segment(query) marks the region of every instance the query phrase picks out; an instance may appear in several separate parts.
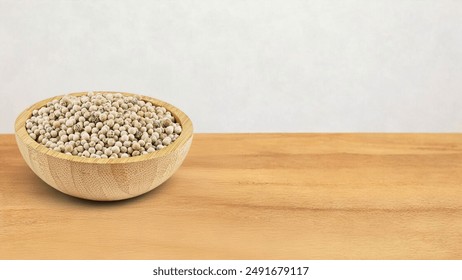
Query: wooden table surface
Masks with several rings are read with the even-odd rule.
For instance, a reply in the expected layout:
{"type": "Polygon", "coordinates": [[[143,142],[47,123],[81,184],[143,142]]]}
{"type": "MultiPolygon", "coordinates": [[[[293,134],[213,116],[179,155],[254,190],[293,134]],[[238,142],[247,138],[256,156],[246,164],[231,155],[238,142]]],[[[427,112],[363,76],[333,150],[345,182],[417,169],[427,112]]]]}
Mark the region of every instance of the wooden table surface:
{"type": "Polygon", "coordinates": [[[137,198],[118,202],[93,202],[70,197],[55,190],[44,183],[26,166],[11,135],[0,135],[0,259],[462,259],[462,135],[458,134],[196,134],[190,152],[182,166],[167,182],[151,192],[137,198]]]}

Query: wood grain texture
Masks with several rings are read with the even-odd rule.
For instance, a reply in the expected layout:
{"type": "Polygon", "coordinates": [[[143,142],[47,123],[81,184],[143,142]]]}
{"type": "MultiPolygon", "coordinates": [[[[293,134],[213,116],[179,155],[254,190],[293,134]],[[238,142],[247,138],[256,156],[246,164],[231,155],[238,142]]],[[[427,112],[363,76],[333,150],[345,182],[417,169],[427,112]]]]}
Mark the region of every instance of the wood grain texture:
{"type": "MultiPolygon", "coordinates": [[[[30,118],[33,110],[41,108],[49,102],[62,96],[52,97],[34,104],[22,112],[18,117],[15,123],[15,131],[16,141],[22,156],[33,172],[52,187],[62,192],[76,197],[100,201],[110,201],[131,198],[145,193],[155,188],[167,180],[181,165],[189,150],[192,140],[193,127],[190,118],[176,107],[160,100],[145,96],[120,92],[126,96],[133,96],[155,105],[164,107],[173,114],[176,120],[182,127],[182,132],[176,141],[161,150],[144,155],[134,157],[110,159],[102,159],[78,157],[54,151],[38,143],[30,137],[26,130],[25,125],[26,120],[30,118]]],[[[87,92],[71,93],[70,95],[81,96],[87,92]]],[[[103,92],[96,91],[94,92],[104,94],[116,92],[103,92]]]]}
{"type": "Polygon", "coordinates": [[[51,188],[33,174],[21,157],[12,135],[0,136],[0,259],[7,259],[462,259],[462,135],[458,134],[196,134],[189,155],[179,170],[165,183],[151,192],[133,199],[117,202],[93,202],[70,197],[51,188]]]}

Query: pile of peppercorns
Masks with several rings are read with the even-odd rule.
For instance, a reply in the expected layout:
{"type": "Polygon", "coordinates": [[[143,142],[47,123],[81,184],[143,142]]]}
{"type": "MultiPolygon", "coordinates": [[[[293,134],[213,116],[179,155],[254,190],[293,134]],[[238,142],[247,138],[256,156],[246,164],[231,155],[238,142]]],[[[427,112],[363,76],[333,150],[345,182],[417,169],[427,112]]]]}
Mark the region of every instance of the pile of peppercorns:
{"type": "Polygon", "coordinates": [[[33,111],[31,116],[26,122],[26,129],[30,136],[36,141],[55,151],[71,155],[92,158],[123,158],[147,154],[166,147],[178,138],[182,130],[180,124],[176,122],[173,115],[163,107],[142,100],[138,97],[121,95],[121,93],[97,93],[89,92],[85,95],[77,96],[67,95],[49,102],[44,106],[33,111]]]}

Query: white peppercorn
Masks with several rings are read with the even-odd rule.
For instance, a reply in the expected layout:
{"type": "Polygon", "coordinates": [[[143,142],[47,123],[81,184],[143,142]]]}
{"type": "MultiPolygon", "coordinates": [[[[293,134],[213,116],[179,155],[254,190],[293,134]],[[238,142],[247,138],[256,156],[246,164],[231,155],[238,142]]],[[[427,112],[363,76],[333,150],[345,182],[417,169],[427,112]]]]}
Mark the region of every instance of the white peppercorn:
{"type": "Polygon", "coordinates": [[[165,128],[165,133],[169,135],[173,133],[174,131],[174,130],[173,126],[169,126],[165,128]]]}
{"type": "Polygon", "coordinates": [[[112,149],[112,153],[119,154],[120,152],[120,148],[118,146],[114,146],[110,149],[112,149]]]}
{"type": "Polygon", "coordinates": [[[72,152],[73,148],[72,145],[66,144],[64,148],[65,152],[72,152]]]}
{"type": "Polygon", "coordinates": [[[129,140],[129,138],[127,134],[125,134],[121,136],[120,139],[121,142],[124,142],[129,140]]]}
{"type": "Polygon", "coordinates": [[[115,124],[113,119],[110,119],[106,121],[106,123],[109,127],[113,127],[114,125],[115,124]]]}
{"type": "Polygon", "coordinates": [[[132,146],[131,146],[133,150],[136,150],[134,151],[139,150],[140,150],[141,147],[139,143],[137,142],[133,142],[132,146]]]}
{"type": "Polygon", "coordinates": [[[137,130],[137,128],[135,127],[129,127],[128,129],[128,133],[132,135],[136,134],[137,130]]]}
{"type": "Polygon", "coordinates": [[[109,138],[108,140],[107,138],[107,142],[108,146],[114,146],[115,144],[115,140],[113,138],[109,138]]]}
{"type": "Polygon", "coordinates": [[[162,144],[166,146],[170,144],[171,142],[171,138],[168,136],[166,137],[162,140],[162,144]]]}
{"type": "Polygon", "coordinates": [[[90,140],[90,135],[85,131],[80,134],[80,135],[83,140],[90,140]]]}
{"type": "Polygon", "coordinates": [[[73,126],[74,124],[74,119],[68,119],[65,124],[66,124],[67,127],[73,126]]]}

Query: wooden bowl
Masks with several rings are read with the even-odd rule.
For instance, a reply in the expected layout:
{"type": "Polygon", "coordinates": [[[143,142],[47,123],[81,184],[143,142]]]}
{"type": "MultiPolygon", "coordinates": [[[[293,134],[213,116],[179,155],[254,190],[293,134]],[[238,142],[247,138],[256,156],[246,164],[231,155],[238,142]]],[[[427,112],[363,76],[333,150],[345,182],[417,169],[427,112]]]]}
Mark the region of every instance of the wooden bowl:
{"type": "MultiPolygon", "coordinates": [[[[136,96],[155,105],[165,107],[182,126],[182,133],[173,143],[160,150],[144,155],[126,158],[105,159],[97,158],[87,158],[69,155],[52,150],[37,142],[30,137],[25,128],[25,121],[30,118],[34,109],[38,109],[54,99],[62,97],[58,96],[47,99],[34,104],[21,113],[15,121],[15,136],[20,151],[25,161],[37,176],[54,188],[69,195],[90,200],[105,201],[121,200],[137,196],[150,191],[166,181],[180,166],[188,153],[193,137],[193,126],[188,116],[175,107],[167,103],[150,97],[126,93],[120,93],[127,96],[136,96]]],[[[72,95],[79,96],[86,94],[86,92],[72,93],[72,95]]],[[[94,93],[116,93],[107,91],[94,93]]]]}

